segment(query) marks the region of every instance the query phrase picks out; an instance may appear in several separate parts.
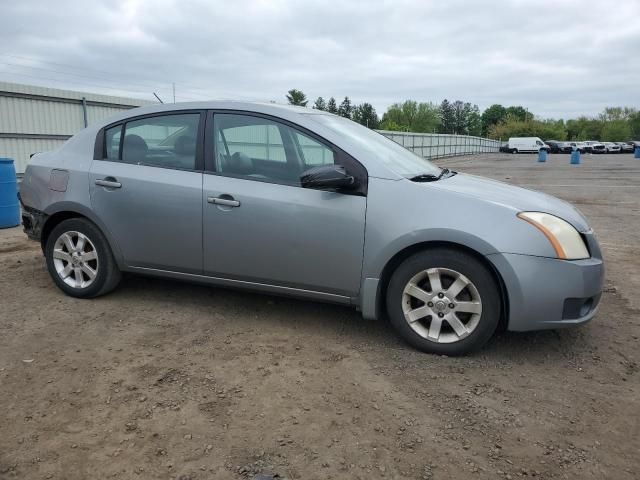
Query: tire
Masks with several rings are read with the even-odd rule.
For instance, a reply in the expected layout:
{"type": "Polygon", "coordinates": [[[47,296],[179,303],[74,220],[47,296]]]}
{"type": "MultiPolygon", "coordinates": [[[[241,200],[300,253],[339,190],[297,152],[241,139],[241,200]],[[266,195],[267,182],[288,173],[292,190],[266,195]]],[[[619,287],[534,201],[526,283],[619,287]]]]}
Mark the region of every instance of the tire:
{"type": "Polygon", "coordinates": [[[386,303],[390,321],[398,334],[408,343],[422,352],[455,356],[465,354],[480,348],[492,337],[498,325],[501,312],[501,299],[499,287],[491,272],[472,255],[452,249],[438,248],[422,251],[408,258],[399,265],[392,275],[387,288],[386,303]],[[442,288],[438,288],[434,277],[435,292],[431,285],[430,276],[439,277],[442,288]],[[465,281],[469,282],[459,293],[455,293],[465,281]],[[428,339],[437,329],[439,335],[434,339],[428,339]],[[408,311],[418,318],[410,322],[408,311]],[[421,291],[416,291],[410,285],[418,287],[421,291]],[[417,293],[423,300],[416,298],[417,293]]]}
{"type": "Polygon", "coordinates": [[[511,150],[512,155],[513,154],[517,154],[518,153],[518,149],[515,149],[515,148],[511,150]]]}
{"type": "Polygon", "coordinates": [[[51,232],[45,246],[45,256],[48,270],[55,284],[66,294],[78,298],[91,298],[106,294],[115,288],[120,281],[121,275],[107,241],[101,231],[91,222],[83,218],[73,218],[59,223],[51,232]],[[89,274],[93,271],[94,275],[89,274]]]}

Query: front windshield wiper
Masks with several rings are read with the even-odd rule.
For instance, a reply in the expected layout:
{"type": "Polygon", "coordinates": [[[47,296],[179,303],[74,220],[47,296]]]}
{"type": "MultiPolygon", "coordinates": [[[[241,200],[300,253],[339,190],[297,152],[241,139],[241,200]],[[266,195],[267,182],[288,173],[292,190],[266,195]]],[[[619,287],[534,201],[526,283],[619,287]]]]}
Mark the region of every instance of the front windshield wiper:
{"type": "Polygon", "coordinates": [[[439,175],[427,174],[421,174],[408,178],[412,181],[419,182],[428,182],[437,181],[443,178],[451,176],[456,174],[456,172],[452,171],[447,168],[443,168],[439,175]]]}

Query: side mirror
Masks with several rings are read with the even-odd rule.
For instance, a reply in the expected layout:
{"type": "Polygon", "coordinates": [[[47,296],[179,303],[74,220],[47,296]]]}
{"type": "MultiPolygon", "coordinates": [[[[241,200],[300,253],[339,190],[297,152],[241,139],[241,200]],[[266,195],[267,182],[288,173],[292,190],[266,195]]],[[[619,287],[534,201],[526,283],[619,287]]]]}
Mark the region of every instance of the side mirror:
{"type": "Polygon", "coordinates": [[[305,171],[300,175],[301,186],[305,188],[326,189],[344,189],[353,188],[357,185],[353,176],[347,174],[343,166],[339,165],[321,165],[323,166],[314,167],[305,171]]]}

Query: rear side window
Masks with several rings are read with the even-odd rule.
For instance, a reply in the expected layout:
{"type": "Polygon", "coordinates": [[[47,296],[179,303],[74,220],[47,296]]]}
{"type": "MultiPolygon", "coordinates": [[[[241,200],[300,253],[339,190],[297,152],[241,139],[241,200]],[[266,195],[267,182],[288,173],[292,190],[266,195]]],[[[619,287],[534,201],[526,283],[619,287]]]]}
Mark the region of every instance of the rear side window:
{"type": "Polygon", "coordinates": [[[122,127],[123,126],[120,125],[110,128],[105,131],[105,150],[106,154],[105,158],[109,160],[119,160],[119,150],[121,135],[122,127]]]}
{"type": "Polygon", "coordinates": [[[168,168],[195,169],[196,165],[197,136],[200,117],[199,113],[181,114],[151,117],[126,123],[122,151],[122,162],[140,164],[168,168]]]}

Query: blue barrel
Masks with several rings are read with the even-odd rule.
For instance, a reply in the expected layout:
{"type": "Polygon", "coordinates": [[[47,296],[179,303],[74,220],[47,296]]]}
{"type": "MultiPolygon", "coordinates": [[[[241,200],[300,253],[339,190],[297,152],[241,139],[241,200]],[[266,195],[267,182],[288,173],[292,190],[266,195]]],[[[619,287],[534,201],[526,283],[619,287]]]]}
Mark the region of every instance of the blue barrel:
{"type": "Polygon", "coordinates": [[[6,158],[0,158],[0,228],[14,227],[20,224],[20,209],[17,194],[17,188],[16,173],[13,160],[6,158]]]}
{"type": "Polygon", "coordinates": [[[640,146],[636,146],[635,149],[634,154],[634,158],[639,159],[640,159],[640,146]]]}
{"type": "Polygon", "coordinates": [[[545,149],[540,149],[539,151],[538,158],[538,162],[546,162],[547,158],[547,150],[545,149]]]}
{"type": "Polygon", "coordinates": [[[572,151],[571,156],[570,163],[573,164],[580,164],[580,151],[576,149],[572,151]]]}

